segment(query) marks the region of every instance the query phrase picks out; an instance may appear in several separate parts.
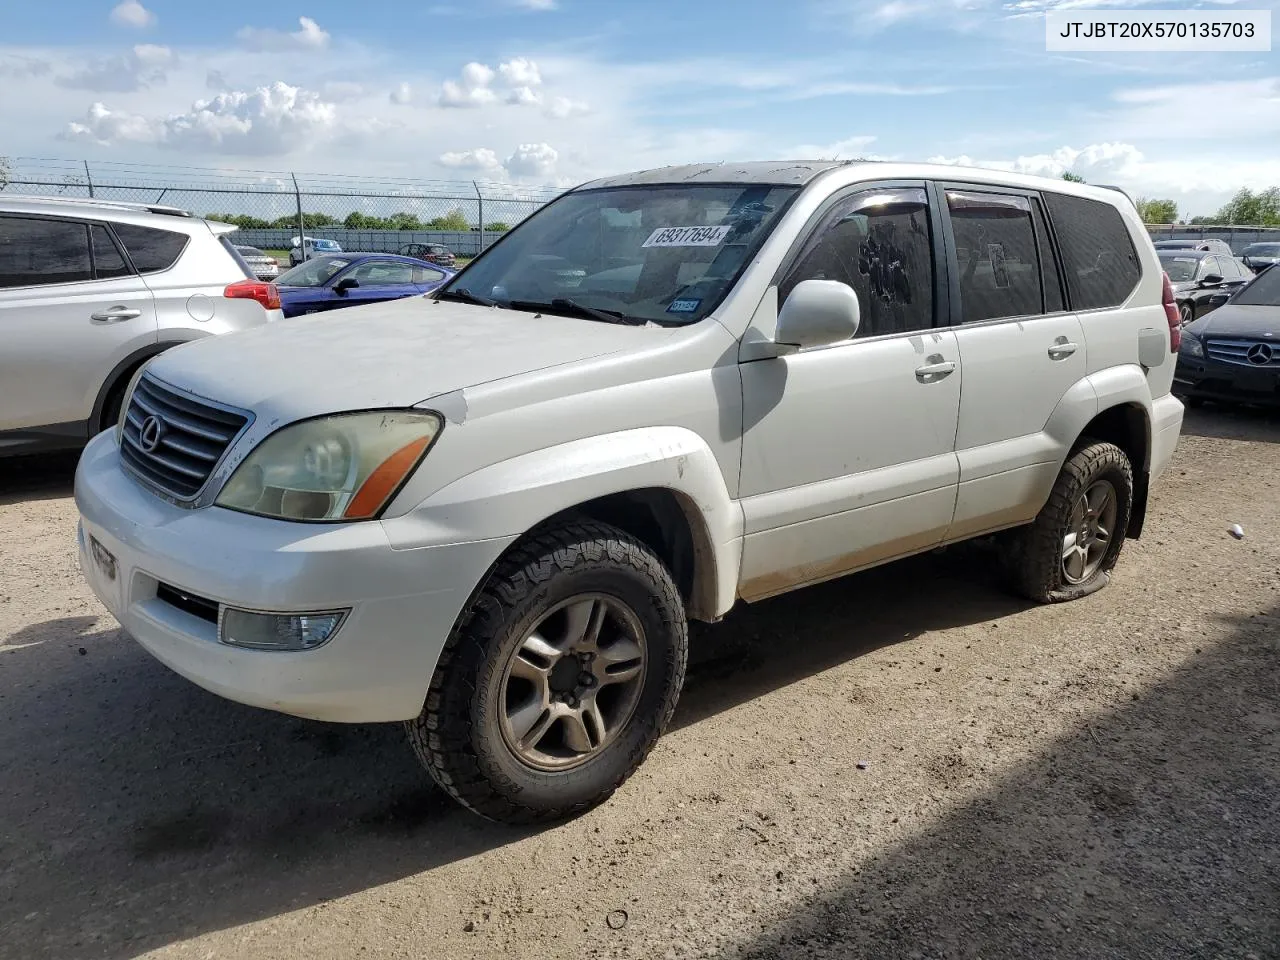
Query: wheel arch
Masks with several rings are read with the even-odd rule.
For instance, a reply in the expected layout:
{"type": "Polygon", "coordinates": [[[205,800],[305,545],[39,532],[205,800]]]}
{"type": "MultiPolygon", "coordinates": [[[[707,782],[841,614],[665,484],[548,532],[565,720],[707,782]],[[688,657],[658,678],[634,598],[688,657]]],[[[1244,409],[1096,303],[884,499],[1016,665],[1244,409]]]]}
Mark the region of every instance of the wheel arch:
{"type": "Polygon", "coordinates": [[[715,456],[701,436],[685,428],[665,426],[634,429],[557,444],[486,467],[456,479],[431,494],[405,515],[407,536],[431,527],[440,536],[466,535],[470,540],[516,536],[508,551],[528,537],[571,516],[588,517],[617,527],[649,546],[667,566],[679,587],[689,618],[713,622],[728,611],[736,597],[742,527],[741,507],[731,499],[715,456]]]}
{"type": "Polygon", "coordinates": [[[102,421],[108,401],[119,386],[128,385],[129,379],[148,361],[166,350],[190,341],[184,340],[169,340],[162,342],[150,344],[134,351],[117,363],[104,381],[94,402],[87,425],[90,438],[113,425],[102,421]]]}

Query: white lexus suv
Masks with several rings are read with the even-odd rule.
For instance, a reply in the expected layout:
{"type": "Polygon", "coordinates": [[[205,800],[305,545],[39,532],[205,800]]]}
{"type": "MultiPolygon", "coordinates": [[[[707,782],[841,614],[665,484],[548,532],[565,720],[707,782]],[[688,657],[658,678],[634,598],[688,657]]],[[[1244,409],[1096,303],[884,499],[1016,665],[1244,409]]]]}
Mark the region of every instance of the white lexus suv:
{"type": "Polygon", "coordinates": [[[1171,290],[1133,203],[1117,190],[980,170],[895,163],[771,163],[676,167],[595,181],[561,196],[507,234],[436,294],[207,340],[164,352],[134,377],[118,428],[91,441],[76,475],[81,565],[97,596],[146,650],[205,689],[241,702],[304,717],[343,722],[405,721],[414,749],[441,786],[470,809],[493,819],[526,822],[562,817],[602,801],[637,768],[672,715],[685,673],[688,618],[714,622],[740,600],[753,601],[960,540],[997,533],[1011,586],[1040,603],[1078,599],[1106,584],[1126,538],[1141,534],[1150,487],[1172,458],[1184,412],[1170,392],[1180,332],[1171,290]]]}

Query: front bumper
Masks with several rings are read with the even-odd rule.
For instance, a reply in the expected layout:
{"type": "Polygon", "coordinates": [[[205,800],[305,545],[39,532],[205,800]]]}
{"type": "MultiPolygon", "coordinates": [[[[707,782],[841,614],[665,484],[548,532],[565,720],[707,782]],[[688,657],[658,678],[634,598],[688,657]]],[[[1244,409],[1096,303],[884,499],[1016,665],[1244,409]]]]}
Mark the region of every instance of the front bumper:
{"type": "Polygon", "coordinates": [[[1254,366],[1224,362],[1206,357],[1190,357],[1185,354],[1179,354],[1173,386],[1174,392],[1184,397],[1210,399],[1267,406],[1280,406],[1280,365],[1254,366]]]}
{"type": "Polygon", "coordinates": [[[336,525],[300,524],[254,517],[215,507],[193,510],[173,506],[148,493],[121,469],[114,436],[109,430],[89,443],[76,470],[75,495],[81,518],[77,533],[81,568],[93,591],[129,634],[162,663],[204,688],[232,700],[302,717],[338,722],[376,722],[409,719],[419,714],[438,655],[476,584],[514,538],[468,542],[436,542],[417,524],[413,547],[393,549],[382,521],[336,525]],[[242,649],[219,643],[214,620],[168,602],[162,585],[222,605],[279,613],[350,609],[350,614],[330,642],[309,651],[283,652],[242,649]]]}

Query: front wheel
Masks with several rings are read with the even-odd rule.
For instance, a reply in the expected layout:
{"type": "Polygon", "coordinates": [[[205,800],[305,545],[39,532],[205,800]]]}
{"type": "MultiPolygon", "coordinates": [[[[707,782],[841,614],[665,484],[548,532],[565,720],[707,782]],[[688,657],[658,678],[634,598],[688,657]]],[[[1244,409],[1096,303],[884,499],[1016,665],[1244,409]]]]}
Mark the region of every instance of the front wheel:
{"type": "Polygon", "coordinates": [[[1004,538],[1003,562],[1012,587],[1025,597],[1039,603],[1063,602],[1086,596],[1104,587],[1122,549],[1132,507],[1133,489],[1132,466],[1126,454],[1114,444],[1085,440],[1066,460],[1047,503],[1031,524],[1013,531],[1004,538]]]}
{"type": "Polygon", "coordinates": [[[563,818],[593,807],[608,798],[638,767],[670,720],[683,682],[688,643],[683,603],[667,569],[645,545],[617,528],[584,519],[528,537],[500,562],[444,646],[421,716],[405,725],[415,752],[442,788],[472,811],[498,822],[529,823],[563,818]]]}

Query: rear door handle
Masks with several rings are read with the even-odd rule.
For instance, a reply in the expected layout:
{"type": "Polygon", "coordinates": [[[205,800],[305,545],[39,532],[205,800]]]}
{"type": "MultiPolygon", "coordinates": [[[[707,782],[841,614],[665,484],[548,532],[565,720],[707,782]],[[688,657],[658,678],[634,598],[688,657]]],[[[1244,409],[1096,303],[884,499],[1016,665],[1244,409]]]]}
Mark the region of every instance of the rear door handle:
{"type": "Polygon", "coordinates": [[[140,310],[118,306],[102,312],[91,314],[91,319],[101,323],[113,323],[139,318],[142,314],[140,310]]]}
{"type": "Polygon", "coordinates": [[[923,383],[935,382],[949,375],[955,370],[956,364],[950,361],[944,361],[941,355],[934,355],[927,358],[930,362],[923,366],[916,368],[915,373],[917,379],[923,383]]]}
{"type": "Polygon", "coordinates": [[[1078,348],[1076,343],[1064,340],[1066,338],[1061,338],[1047,349],[1048,355],[1052,360],[1060,360],[1068,357],[1075,353],[1078,348]]]}

